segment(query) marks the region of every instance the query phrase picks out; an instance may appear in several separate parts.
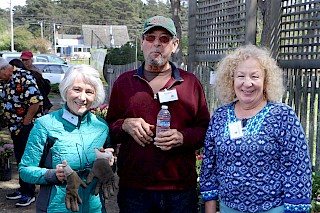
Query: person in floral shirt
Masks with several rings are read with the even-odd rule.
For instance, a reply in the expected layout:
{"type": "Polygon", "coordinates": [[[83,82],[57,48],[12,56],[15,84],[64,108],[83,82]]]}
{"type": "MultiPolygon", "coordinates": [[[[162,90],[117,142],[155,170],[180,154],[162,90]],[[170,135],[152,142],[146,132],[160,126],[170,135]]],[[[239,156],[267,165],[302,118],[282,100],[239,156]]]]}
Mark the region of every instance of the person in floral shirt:
{"type": "MultiPolygon", "coordinates": [[[[3,86],[1,94],[4,120],[9,129],[13,141],[15,158],[16,156],[17,165],[20,163],[28,138],[30,132],[33,126],[33,123],[35,119],[43,115],[40,105],[43,99],[35,80],[30,71],[28,71],[21,69],[14,70],[13,66],[8,63],[4,58],[0,58],[0,79],[2,82],[3,86]]],[[[12,200],[19,199],[15,206],[27,206],[35,201],[35,185],[26,183],[19,178],[20,188],[13,193],[6,196],[6,198],[12,200]]]]}

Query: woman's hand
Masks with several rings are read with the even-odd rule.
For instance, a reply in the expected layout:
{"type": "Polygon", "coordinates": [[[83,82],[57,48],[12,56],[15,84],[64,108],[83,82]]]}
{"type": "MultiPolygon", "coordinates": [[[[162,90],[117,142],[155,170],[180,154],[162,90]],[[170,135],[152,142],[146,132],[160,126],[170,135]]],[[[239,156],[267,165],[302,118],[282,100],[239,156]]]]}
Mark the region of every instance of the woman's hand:
{"type": "Polygon", "coordinates": [[[206,202],[205,203],[205,213],[216,213],[216,200],[211,200],[206,202]]]}
{"type": "Polygon", "coordinates": [[[115,158],[114,157],[113,152],[114,154],[114,149],[112,148],[108,148],[104,149],[103,147],[100,147],[100,152],[111,152],[112,154],[112,156],[109,161],[109,165],[112,166],[113,166],[115,158]]]}
{"type": "MultiPolygon", "coordinates": [[[[67,164],[58,164],[56,167],[56,176],[59,181],[64,182],[62,181],[66,180],[66,177],[64,173],[64,169],[62,168],[67,164]]],[[[65,159],[64,162],[66,162],[65,159]]]]}

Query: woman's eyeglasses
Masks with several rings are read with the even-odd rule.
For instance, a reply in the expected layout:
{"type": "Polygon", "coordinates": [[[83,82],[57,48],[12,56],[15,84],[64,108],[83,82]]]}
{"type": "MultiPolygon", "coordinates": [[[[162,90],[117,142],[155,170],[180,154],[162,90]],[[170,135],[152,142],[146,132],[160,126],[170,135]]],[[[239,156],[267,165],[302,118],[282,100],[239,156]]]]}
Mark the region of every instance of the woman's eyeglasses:
{"type": "MultiPolygon", "coordinates": [[[[168,43],[172,38],[171,36],[165,35],[160,35],[162,36],[158,37],[159,41],[164,44],[168,43]]],[[[146,34],[145,36],[144,34],[144,39],[149,42],[151,42],[151,43],[155,41],[156,37],[157,36],[153,35],[146,34]]]]}

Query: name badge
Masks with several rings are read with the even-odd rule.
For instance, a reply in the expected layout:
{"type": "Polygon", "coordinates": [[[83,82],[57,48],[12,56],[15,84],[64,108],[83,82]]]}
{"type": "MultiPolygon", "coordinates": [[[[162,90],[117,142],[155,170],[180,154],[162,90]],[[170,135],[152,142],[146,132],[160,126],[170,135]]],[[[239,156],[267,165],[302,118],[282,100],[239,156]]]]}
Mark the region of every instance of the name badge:
{"type": "Polygon", "coordinates": [[[242,125],[241,126],[241,121],[236,121],[238,122],[230,123],[228,125],[230,134],[230,138],[233,139],[239,138],[243,136],[242,125]]]}
{"type": "Polygon", "coordinates": [[[158,94],[159,98],[159,102],[162,103],[178,100],[178,97],[176,89],[171,89],[173,90],[169,90],[159,91],[158,94]]]}
{"type": "Polygon", "coordinates": [[[76,126],[77,126],[77,125],[79,121],[79,120],[78,116],[76,116],[71,113],[65,109],[63,111],[62,119],[63,118],[68,121],[72,124],[76,126]]]}

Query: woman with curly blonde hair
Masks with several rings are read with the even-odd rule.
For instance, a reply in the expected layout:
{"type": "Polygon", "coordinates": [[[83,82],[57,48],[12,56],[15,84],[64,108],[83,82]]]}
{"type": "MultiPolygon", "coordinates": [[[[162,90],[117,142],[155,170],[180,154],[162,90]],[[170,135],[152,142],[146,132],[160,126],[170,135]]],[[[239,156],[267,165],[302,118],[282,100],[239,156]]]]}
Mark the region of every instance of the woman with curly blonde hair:
{"type": "Polygon", "coordinates": [[[266,49],[257,47],[253,45],[246,45],[239,48],[224,58],[218,65],[216,73],[215,84],[216,93],[219,99],[224,105],[215,110],[210,122],[206,135],[203,160],[200,181],[200,189],[206,208],[207,213],[216,212],[216,200],[220,201],[220,213],[278,213],[309,212],[311,205],[311,166],[309,152],[304,131],[294,111],[288,106],[280,102],[284,89],[282,71],[266,49]]]}
{"type": "Polygon", "coordinates": [[[277,64],[275,60],[271,57],[267,49],[257,47],[253,45],[246,45],[235,50],[234,53],[229,55],[222,60],[218,65],[217,70],[215,74],[216,78],[215,84],[215,89],[219,99],[223,103],[228,103],[232,101],[236,98],[234,87],[234,72],[239,63],[240,63],[251,57],[258,60],[265,73],[264,84],[264,94],[266,99],[270,101],[281,101],[282,96],[284,92],[283,77],[283,72],[281,68],[277,64]]]}

